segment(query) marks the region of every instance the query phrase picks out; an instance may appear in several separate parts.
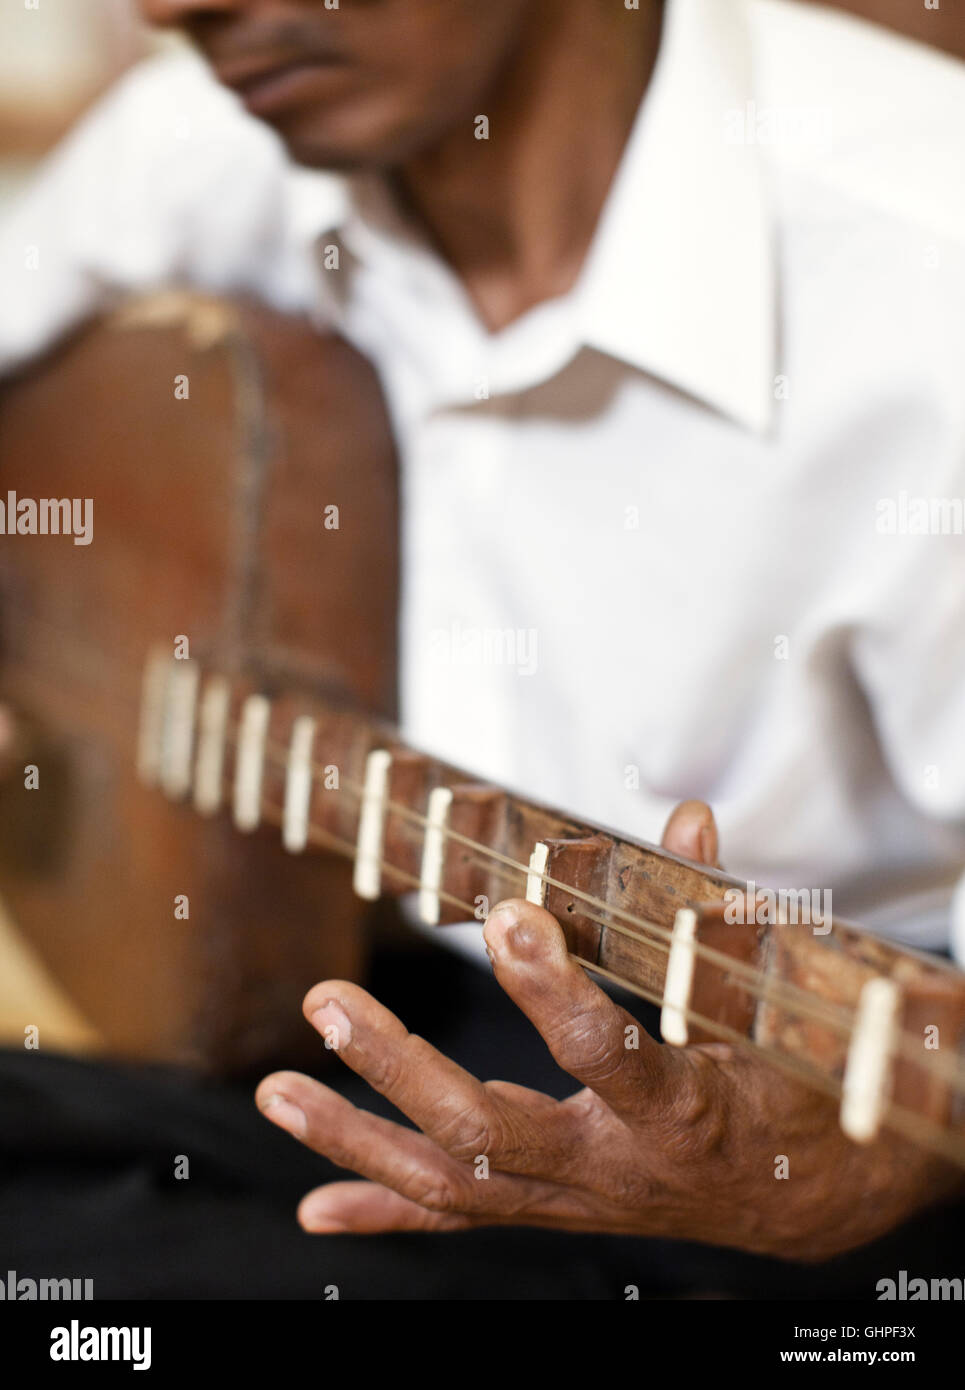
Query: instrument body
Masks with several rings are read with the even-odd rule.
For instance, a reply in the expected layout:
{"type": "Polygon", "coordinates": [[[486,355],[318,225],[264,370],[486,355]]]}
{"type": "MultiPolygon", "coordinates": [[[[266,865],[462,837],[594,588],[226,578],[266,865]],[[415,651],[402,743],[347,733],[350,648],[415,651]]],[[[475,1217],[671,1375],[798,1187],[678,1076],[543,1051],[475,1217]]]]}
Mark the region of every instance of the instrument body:
{"type": "Polygon", "coordinates": [[[141,670],[148,640],[188,638],[190,652],[237,679],[269,690],[285,684],[391,716],[394,710],[397,573],[396,461],[375,374],[347,344],[262,308],[172,296],[133,305],[121,316],[88,329],[0,392],[0,495],[34,499],[93,498],[93,538],[86,546],[65,535],[3,535],[0,540],[0,697],[17,712],[20,747],[0,791],[0,888],[18,926],[114,1055],[191,1063],[220,1072],[245,1071],[273,1058],[315,1055],[298,1007],[305,989],[325,975],[358,976],[363,964],[365,907],[351,892],[351,871],[334,857],[311,863],[289,857],[268,830],[240,838],[224,820],[203,821],[150,795],[137,782],[134,763],[141,670]],[[22,767],[37,765],[40,786],[26,790],[22,767]],[[174,915],[178,896],[188,899],[188,918],[174,915]]]}

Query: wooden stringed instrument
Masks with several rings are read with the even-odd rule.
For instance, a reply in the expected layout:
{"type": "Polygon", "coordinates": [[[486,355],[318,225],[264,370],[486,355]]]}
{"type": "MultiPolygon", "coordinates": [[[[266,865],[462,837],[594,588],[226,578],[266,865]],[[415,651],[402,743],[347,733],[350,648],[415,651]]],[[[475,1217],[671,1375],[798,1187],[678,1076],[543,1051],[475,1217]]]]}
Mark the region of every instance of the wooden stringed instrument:
{"type": "Polygon", "coordinates": [[[0,404],[0,486],[24,497],[95,496],[94,543],[75,549],[66,537],[2,536],[3,697],[17,712],[23,754],[41,770],[41,796],[8,779],[3,792],[3,891],[19,924],[119,1054],[196,1062],[226,1072],[304,1051],[298,1000],[319,977],[364,969],[365,909],[381,896],[410,895],[427,925],[480,920],[497,900],[521,895],[546,907],[561,922],[571,954],[600,979],[660,1005],[664,1039],[675,1044],[725,1039],[840,1101],[844,1131],[863,1143],[885,1126],[965,1167],[965,977],[944,961],[905,950],[838,921],[807,924],[760,910],[741,880],[543,806],[406,746],[392,727],[397,552],[395,462],[383,409],[369,368],[345,345],[259,309],[194,300],[143,307],[88,332],[4,391],[0,404]],[[189,381],[189,398],[173,395],[175,377],[189,381]],[[176,898],[191,904],[187,920],[173,912],[176,898]]]}

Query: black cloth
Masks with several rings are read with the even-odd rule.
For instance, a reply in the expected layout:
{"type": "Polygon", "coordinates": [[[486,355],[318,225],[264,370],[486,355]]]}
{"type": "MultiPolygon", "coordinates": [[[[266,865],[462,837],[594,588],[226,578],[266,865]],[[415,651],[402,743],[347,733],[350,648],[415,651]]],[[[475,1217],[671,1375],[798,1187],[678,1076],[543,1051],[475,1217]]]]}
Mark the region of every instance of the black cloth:
{"type": "MultiPolygon", "coordinates": [[[[327,1286],[336,1285],[341,1299],[623,1299],[630,1284],[644,1297],[875,1298],[875,1282],[903,1268],[926,1276],[960,1274],[965,1204],[927,1213],[883,1241],[823,1266],[804,1266],[691,1244],[514,1228],[449,1234],[352,1237],[309,1237],[295,1223],[294,1208],[305,1191],[341,1173],[263,1119],[255,1110],[252,1084],[215,1084],[171,1068],[104,1065],[36,1052],[0,1051],[0,1277],[93,1278],[95,1298],[248,1299],[324,1298],[327,1286]],[[179,1154],[188,1158],[190,1178],[174,1177],[179,1154]]],[[[535,1031],[485,972],[441,950],[427,956],[381,953],[369,987],[403,1020],[476,1074],[535,1086],[562,1098],[576,1087],[555,1065],[535,1031]]],[[[355,1102],[389,1115],[394,1111],[337,1062],[323,1076],[355,1102]]]]}

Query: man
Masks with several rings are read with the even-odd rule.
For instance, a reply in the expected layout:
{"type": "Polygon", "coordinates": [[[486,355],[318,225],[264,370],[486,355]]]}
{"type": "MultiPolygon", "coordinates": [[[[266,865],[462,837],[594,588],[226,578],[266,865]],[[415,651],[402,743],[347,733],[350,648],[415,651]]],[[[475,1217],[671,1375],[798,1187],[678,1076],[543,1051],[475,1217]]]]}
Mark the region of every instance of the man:
{"type": "MultiPolygon", "coordinates": [[[[650,838],[681,794],[714,804],[731,867],[762,882],[833,887],[836,911],[926,947],[965,946],[965,914],[952,901],[965,857],[965,573],[960,526],[908,534],[907,499],[965,499],[965,201],[960,176],[965,84],[953,61],[839,16],[775,0],[640,0],[378,0],[331,9],[317,0],[141,0],[147,19],[186,30],[226,90],[193,58],[167,59],[127,79],[54,160],[3,234],[1,359],[20,363],[116,292],[179,277],[217,289],[244,288],[338,328],[378,364],[400,443],[404,494],[403,715],[408,739],[477,772],[650,838]],[[459,633],[513,630],[538,658],[515,666],[461,660],[459,633]],[[39,247],[39,274],[23,272],[23,246],[39,247]]],[[[299,1218],[310,1232],[384,1232],[511,1224],[691,1239],[814,1260],[866,1243],[957,1185],[957,1178],[890,1138],[860,1150],[841,1136],[832,1107],[725,1047],[624,1049],[624,1012],[570,963],[548,914],[514,901],[491,914],[484,934],[497,979],[582,1089],[566,1102],[462,1071],[355,984],[324,982],[306,997],[305,1014],[320,1032],[335,1027],[341,1059],[417,1124],[415,1133],[353,1105],[337,1090],[286,1072],[265,1079],[257,1100],[269,1119],[364,1180],[329,1184],[305,1197],[299,1218]],[[791,1182],[775,1181],[776,1155],[789,1156],[791,1182]],[[472,1159],[483,1153],[492,1176],[476,1182],[472,1159]]],[[[717,829],[704,804],[686,804],[669,824],[666,843],[696,858],[716,857],[717,829]]]]}

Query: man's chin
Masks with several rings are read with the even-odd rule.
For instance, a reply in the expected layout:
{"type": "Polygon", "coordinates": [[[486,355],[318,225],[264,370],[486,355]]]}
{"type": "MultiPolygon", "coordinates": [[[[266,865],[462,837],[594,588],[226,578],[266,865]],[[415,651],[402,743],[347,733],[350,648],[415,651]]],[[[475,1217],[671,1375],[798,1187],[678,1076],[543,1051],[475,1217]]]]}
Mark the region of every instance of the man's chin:
{"type": "Polygon", "coordinates": [[[361,104],[339,110],[334,107],[324,110],[294,112],[268,122],[285,146],[292,159],[301,166],[336,172],[383,171],[399,167],[433,147],[445,133],[447,123],[424,116],[417,120],[393,107],[380,103],[378,109],[360,109],[361,104]]]}
{"type": "Polygon", "coordinates": [[[349,175],[383,167],[380,162],[356,151],[317,145],[285,141],[287,152],[294,163],[303,167],[331,173],[349,175]]]}
{"type": "Polygon", "coordinates": [[[340,173],[350,173],[388,168],[399,162],[395,140],[377,135],[326,128],[327,123],[316,125],[309,124],[301,125],[270,122],[294,162],[305,167],[340,173]]]}

